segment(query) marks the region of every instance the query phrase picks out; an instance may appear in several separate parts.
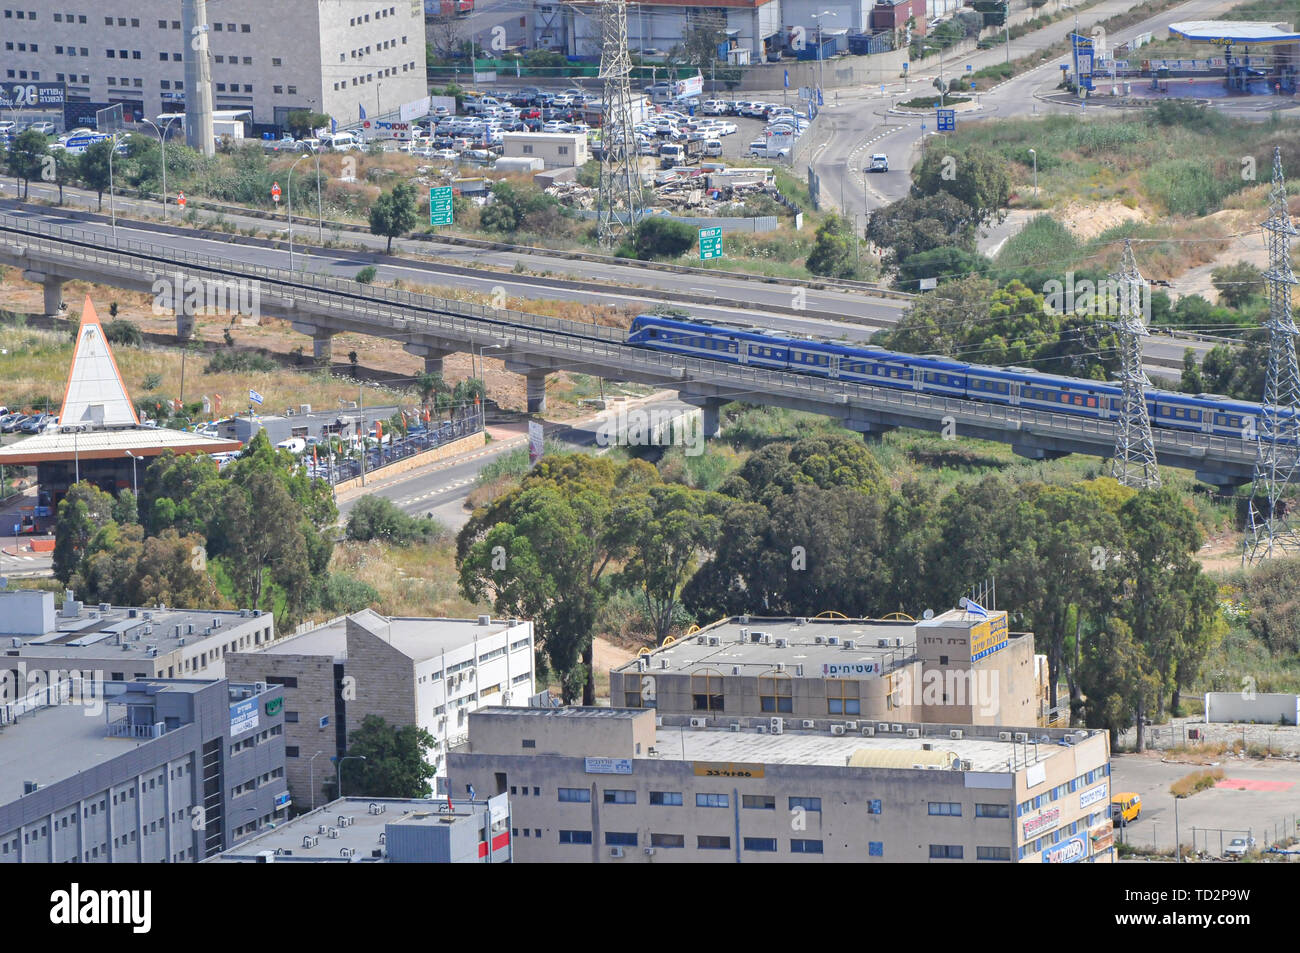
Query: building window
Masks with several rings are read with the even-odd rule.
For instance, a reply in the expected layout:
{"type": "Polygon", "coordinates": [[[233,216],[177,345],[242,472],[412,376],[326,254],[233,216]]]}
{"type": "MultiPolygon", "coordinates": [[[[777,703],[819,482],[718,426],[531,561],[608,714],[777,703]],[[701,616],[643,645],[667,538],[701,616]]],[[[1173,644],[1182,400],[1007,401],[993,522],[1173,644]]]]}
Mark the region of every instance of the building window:
{"type": "Polygon", "coordinates": [[[1011,861],[1011,851],[1010,847],[989,847],[979,846],[977,849],[977,860],[982,861],[1011,861]]]}
{"type": "Polygon", "coordinates": [[[765,713],[792,713],[792,679],[787,675],[781,674],[759,676],[759,687],[761,711],[765,713]]]}
{"type": "Polygon", "coordinates": [[[590,845],[592,842],[592,832],[580,830],[559,830],[559,843],[562,845],[568,844],[573,845],[590,845]]]}
{"type": "Polygon", "coordinates": [[[1002,818],[1010,818],[1010,810],[1009,805],[1004,804],[984,803],[977,803],[975,817],[1002,818]]]}
{"type": "Polygon", "coordinates": [[[608,789],[604,791],[603,800],[605,804],[636,804],[636,790],[630,790],[608,789]]]}
{"type": "Polygon", "coordinates": [[[521,743],[523,748],[528,749],[536,749],[536,739],[522,739],[521,743]]]}
{"type": "Polygon", "coordinates": [[[681,792],[673,792],[651,791],[649,796],[651,805],[664,806],[682,806],[683,802],[683,797],[681,792]]]}
{"type": "Polygon", "coordinates": [[[742,795],[742,807],[746,809],[775,810],[775,797],[770,795],[742,795]]]}
{"type": "Polygon", "coordinates": [[[706,672],[691,675],[691,686],[693,698],[693,709],[699,711],[724,711],[723,681],[721,674],[713,671],[706,672]]]}
{"type": "Polygon", "coordinates": [[[725,808],[729,806],[729,796],[724,793],[696,793],[696,807],[725,808]]]}
{"type": "Polygon", "coordinates": [[[962,805],[958,802],[928,802],[928,814],[931,816],[954,816],[958,817],[962,815],[962,805]]]}
{"type": "Polygon", "coordinates": [[[284,715],[284,719],[285,723],[298,723],[299,719],[299,713],[296,711],[285,710],[284,715]]]}
{"type": "Polygon", "coordinates": [[[697,835],[697,848],[703,850],[725,850],[730,849],[730,836],[706,835],[697,835]]]}
{"type": "Polygon", "coordinates": [[[286,746],[285,751],[286,758],[299,758],[299,747],[295,746],[286,746]]]}
{"type": "Polygon", "coordinates": [[[823,841],[818,839],[791,839],[791,853],[816,854],[824,854],[823,841]]]}
{"type": "Polygon", "coordinates": [[[747,837],[743,839],[743,849],[747,851],[760,852],[775,852],[777,849],[777,843],[776,838],[747,837]]]}
{"type": "Polygon", "coordinates": [[[829,714],[860,714],[859,685],[857,681],[842,679],[827,679],[826,684],[827,701],[829,714]]]}
{"type": "Polygon", "coordinates": [[[963,859],[963,847],[960,845],[941,845],[931,844],[929,847],[929,857],[932,859],[954,859],[958,860],[963,859]]]}
{"type": "Polygon", "coordinates": [[[685,848],[684,835],[678,834],[651,833],[651,846],[658,848],[685,848]]]}
{"type": "Polygon", "coordinates": [[[638,836],[636,832],[605,832],[605,842],[606,846],[636,847],[638,843],[638,836]]]}
{"type": "Polygon", "coordinates": [[[790,811],[801,809],[808,812],[821,812],[821,799],[818,797],[795,797],[793,796],[789,798],[789,807],[790,811]]]}
{"type": "Polygon", "coordinates": [[[590,790],[585,788],[558,788],[558,802],[590,803],[590,790]]]}

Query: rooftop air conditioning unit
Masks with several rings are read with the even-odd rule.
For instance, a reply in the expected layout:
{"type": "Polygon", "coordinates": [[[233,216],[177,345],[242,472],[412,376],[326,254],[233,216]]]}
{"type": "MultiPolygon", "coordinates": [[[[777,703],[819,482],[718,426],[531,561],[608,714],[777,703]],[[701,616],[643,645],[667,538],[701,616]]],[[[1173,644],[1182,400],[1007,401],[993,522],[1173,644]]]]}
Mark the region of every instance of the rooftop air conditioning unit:
{"type": "Polygon", "coordinates": [[[877,648],[886,648],[889,644],[889,640],[885,638],[877,638],[877,648]]]}
{"type": "Polygon", "coordinates": [[[729,730],[734,732],[738,732],[741,730],[741,726],[739,722],[732,722],[729,726],[729,730]]]}
{"type": "Polygon", "coordinates": [[[959,740],[963,738],[963,731],[960,729],[952,729],[949,734],[951,739],[955,740],[959,740]]]}
{"type": "Polygon", "coordinates": [[[760,724],[755,726],[756,732],[760,734],[767,734],[769,725],[764,724],[760,724]]]}
{"type": "Polygon", "coordinates": [[[341,828],[350,826],[354,823],[354,818],[343,815],[338,815],[337,826],[341,828]]]}
{"type": "Polygon", "coordinates": [[[827,640],[827,644],[833,646],[840,646],[840,638],[836,636],[830,636],[827,640]]]}
{"type": "Polygon", "coordinates": [[[490,625],[491,621],[490,615],[479,615],[478,617],[477,624],[481,626],[485,626],[490,625]]]}
{"type": "Polygon", "coordinates": [[[11,646],[14,648],[21,648],[23,643],[21,638],[15,637],[11,639],[11,646]]]}
{"type": "Polygon", "coordinates": [[[808,620],[806,617],[798,617],[795,621],[795,625],[803,625],[807,624],[808,620]]]}
{"type": "Polygon", "coordinates": [[[903,727],[901,724],[893,723],[892,722],[890,730],[895,733],[900,733],[903,731],[903,727]]]}
{"type": "Polygon", "coordinates": [[[247,618],[251,612],[247,608],[241,608],[239,611],[240,618],[247,618]]]}
{"type": "Polygon", "coordinates": [[[663,715],[655,715],[655,721],[656,727],[663,727],[663,715]]]}
{"type": "Polygon", "coordinates": [[[933,744],[929,742],[922,743],[922,750],[929,751],[933,750],[933,744]]]}
{"type": "Polygon", "coordinates": [[[690,717],[690,726],[693,728],[703,728],[707,727],[707,718],[699,717],[690,717]]]}
{"type": "Polygon", "coordinates": [[[846,640],[843,644],[843,648],[847,650],[852,650],[856,649],[856,640],[846,640]]]}
{"type": "Polygon", "coordinates": [[[138,615],[138,610],[135,608],[129,608],[128,611],[128,618],[136,618],[138,615]]]}
{"type": "Polygon", "coordinates": [[[354,856],[356,852],[354,848],[344,847],[340,849],[340,856],[346,858],[350,858],[354,856]]]}
{"type": "Polygon", "coordinates": [[[786,638],[782,638],[778,637],[775,641],[776,648],[787,648],[789,644],[789,640],[786,638]]]}
{"type": "Polygon", "coordinates": [[[331,839],[336,839],[340,836],[338,828],[331,826],[328,830],[328,837],[331,839]]]}
{"type": "Polygon", "coordinates": [[[1012,741],[1012,736],[1010,732],[1003,731],[998,733],[998,737],[999,741],[1008,742],[1012,741]]]}
{"type": "Polygon", "coordinates": [[[146,621],[152,620],[153,616],[152,611],[144,611],[142,614],[142,618],[146,621]]]}
{"type": "Polygon", "coordinates": [[[376,802],[370,802],[368,806],[368,814],[375,815],[386,813],[386,805],[383,805],[376,802]]]}
{"type": "Polygon", "coordinates": [[[748,639],[749,635],[749,629],[741,627],[739,631],[740,639],[748,639]]]}
{"type": "Polygon", "coordinates": [[[815,720],[809,719],[804,719],[801,723],[802,728],[807,729],[811,729],[815,728],[816,724],[815,720]]]}
{"type": "Polygon", "coordinates": [[[887,723],[878,723],[876,727],[879,732],[883,733],[887,733],[890,729],[890,725],[887,723]]]}
{"type": "Polygon", "coordinates": [[[868,725],[861,728],[861,734],[866,737],[871,737],[875,735],[876,729],[872,726],[868,725]]]}
{"type": "Polygon", "coordinates": [[[831,734],[837,736],[841,736],[845,734],[846,730],[844,725],[840,724],[831,725],[831,734]]]}
{"type": "Polygon", "coordinates": [[[122,643],[120,646],[121,650],[129,652],[132,647],[128,644],[122,643]]]}
{"type": "Polygon", "coordinates": [[[658,757],[658,748],[655,746],[649,746],[647,749],[647,755],[650,757],[658,757]]]}
{"type": "Polygon", "coordinates": [[[825,636],[818,635],[814,637],[814,643],[819,645],[825,643],[825,636]]]}
{"type": "Polygon", "coordinates": [[[304,849],[316,847],[318,843],[318,837],[310,835],[304,835],[302,843],[304,849]]]}
{"type": "Polygon", "coordinates": [[[909,728],[906,733],[908,738],[919,738],[920,734],[919,729],[909,728]]]}
{"type": "Polygon", "coordinates": [[[326,834],[328,829],[328,825],[324,824],[320,824],[318,827],[318,834],[326,834]]]}
{"type": "Polygon", "coordinates": [[[101,602],[98,606],[99,612],[108,612],[111,608],[111,604],[106,602],[101,602]]]}
{"type": "Polygon", "coordinates": [[[779,717],[773,717],[770,721],[770,729],[773,734],[781,734],[783,731],[784,723],[784,719],[779,717]]]}
{"type": "Polygon", "coordinates": [[[715,636],[710,636],[707,643],[709,646],[716,647],[720,645],[720,639],[715,636]]]}
{"type": "Polygon", "coordinates": [[[702,634],[698,636],[696,640],[698,645],[704,645],[708,644],[708,637],[702,634]]]}
{"type": "Polygon", "coordinates": [[[739,622],[743,625],[748,625],[751,617],[747,614],[742,614],[739,618],[739,622]]]}
{"type": "Polygon", "coordinates": [[[858,730],[858,721],[849,721],[845,723],[846,731],[854,732],[858,730]]]}
{"type": "Polygon", "coordinates": [[[958,760],[958,769],[962,771],[972,771],[972,762],[969,760],[958,760]]]}
{"type": "Polygon", "coordinates": [[[1014,740],[1017,742],[1028,742],[1028,737],[1027,733],[1023,732],[1016,732],[1014,735],[1014,740]]]}
{"type": "Polygon", "coordinates": [[[648,660],[644,657],[638,657],[636,661],[637,671],[646,671],[648,667],[648,660]]]}
{"type": "Polygon", "coordinates": [[[1075,738],[1078,743],[1085,740],[1089,737],[1089,733],[1086,731],[1079,731],[1075,733],[1075,738]]]}
{"type": "Polygon", "coordinates": [[[186,639],[183,637],[178,639],[178,645],[183,647],[186,643],[186,639]]]}
{"type": "Polygon", "coordinates": [[[610,848],[610,856],[614,858],[622,858],[624,855],[624,848],[617,846],[610,848]]]}
{"type": "Polygon", "coordinates": [[[656,848],[652,847],[644,847],[644,853],[648,856],[652,856],[656,853],[656,848]]]}

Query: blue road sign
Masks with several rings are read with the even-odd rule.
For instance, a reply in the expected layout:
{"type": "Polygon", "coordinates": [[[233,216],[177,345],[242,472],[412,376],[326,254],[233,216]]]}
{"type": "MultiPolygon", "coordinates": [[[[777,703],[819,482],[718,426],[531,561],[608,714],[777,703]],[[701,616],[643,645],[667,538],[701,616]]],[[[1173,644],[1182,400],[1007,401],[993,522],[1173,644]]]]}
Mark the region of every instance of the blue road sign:
{"type": "Polygon", "coordinates": [[[955,131],[955,109],[937,109],[937,122],[936,129],[940,132],[946,132],[955,131]]]}

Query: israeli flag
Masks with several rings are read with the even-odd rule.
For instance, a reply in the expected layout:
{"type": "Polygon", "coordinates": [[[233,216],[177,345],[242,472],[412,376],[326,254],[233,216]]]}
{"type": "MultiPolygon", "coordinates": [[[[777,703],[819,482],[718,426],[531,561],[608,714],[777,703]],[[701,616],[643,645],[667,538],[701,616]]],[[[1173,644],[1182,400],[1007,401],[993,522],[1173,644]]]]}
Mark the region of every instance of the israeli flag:
{"type": "Polygon", "coordinates": [[[360,120],[365,120],[367,117],[367,115],[363,105],[359,103],[359,116],[360,120]]]}
{"type": "Polygon", "coordinates": [[[984,619],[988,619],[988,612],[982,606],[970,599],[963,597],[958,605],[968,613],[984,619]]]}
{"type": "Polygon", "coordinates": [[[467,785],[467,789],[469,796],[471,802],[475,801],[476,795],[475,789],[472,784],[467,785]]]}
{"type": "Polygon", "coordinates": [[[784,71],[784,88],[788,89],[790,85],[789,78],[789,73],[788,69],[784,71]]]}
{"type": "Polygon", "coordinates": [[[338,124],[336,118],[331,118],[330,123],[331,133],[337,132],[338,124]]]}
{"type": "Polygon", "coordinates": [[[250,402],[259,405],[263,403],[262,395],[250,388],[249,393],[249,398],[250,402]]]}

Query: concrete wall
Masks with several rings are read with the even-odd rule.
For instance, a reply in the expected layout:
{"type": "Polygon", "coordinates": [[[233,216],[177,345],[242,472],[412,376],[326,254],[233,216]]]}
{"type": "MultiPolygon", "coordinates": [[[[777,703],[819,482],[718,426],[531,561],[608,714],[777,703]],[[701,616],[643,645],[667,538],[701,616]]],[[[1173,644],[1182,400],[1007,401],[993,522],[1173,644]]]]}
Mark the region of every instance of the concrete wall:
{"type": "MultiPolygon", "coordinates": [[[[387,465],[377,470],[367,470],[367,479],[370,480],[380,476],[385,477],[404,472],[484,446],[486,441],[485,432],[479,432],[387,465]]],[[[357,478],[339,483],[336,488],[336,495],[362,487],[361,478],[357,478]]]]}
{"type": "Polygon", "coordinates": [[[1205,723],[1244,722],[1267,724],[1277,724],[1281,721],[1294,726],[1300,713],[1300,696],[1295,694],[1275,693],[1215,692],[1208,692],[1205,697],[1205,723]]]}

